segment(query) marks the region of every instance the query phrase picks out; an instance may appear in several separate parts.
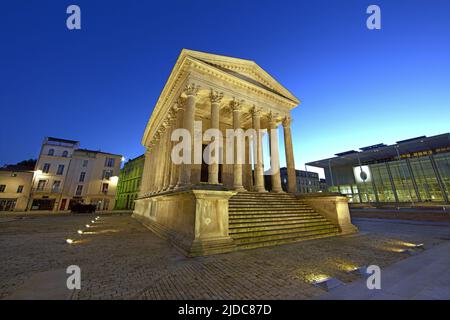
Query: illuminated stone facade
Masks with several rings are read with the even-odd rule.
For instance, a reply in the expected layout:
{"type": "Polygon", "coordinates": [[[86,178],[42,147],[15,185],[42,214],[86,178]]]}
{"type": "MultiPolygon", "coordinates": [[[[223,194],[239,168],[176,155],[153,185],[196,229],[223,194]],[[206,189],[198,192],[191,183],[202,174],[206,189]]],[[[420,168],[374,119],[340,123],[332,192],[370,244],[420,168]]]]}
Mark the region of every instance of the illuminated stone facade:
{"type": "Polygon", "coordinates": [[[232,251],[236,247],[229,233],[229,199],[238,193],[252,192],[249,201],[256,197],[268,193],[264,186],[264,153],[270,153],[272,194],[282,194],[279,163],[278,130],[272,130],[282,125],[287,167],[287,192],[296,193],[295,167],[291,133],[291,110],[299,104],[299,100],[260,67],[252,61],[187,50],[183,49],[160,96],[145,130],[142,143],[147,149],[140,193],[135,205],[134,216],[155,232],[168,239],[189,255],[199,255],[232,251]],[[204,138],[208,129],[219,129],[223,137],[227,137],[227,129],[259,130],[264,129],[271,131],[268,150],[264,150],[262,136],[256,135],[253,140],[247,136],[242,144],[233,144],[232,152],[224,142],[221,148],[224,159],[228,156],[234,160],[238,157],[237,150],[246,149],[244,163],[223,161],[208,164],[202,161],[191,164],[176,165],[172,158],[172,151],[177,142],[172,140],[172,135],[177,128],[184,128],[190,133],[193,143],[191,153],[205,149],[211,141],[204,138]]]}

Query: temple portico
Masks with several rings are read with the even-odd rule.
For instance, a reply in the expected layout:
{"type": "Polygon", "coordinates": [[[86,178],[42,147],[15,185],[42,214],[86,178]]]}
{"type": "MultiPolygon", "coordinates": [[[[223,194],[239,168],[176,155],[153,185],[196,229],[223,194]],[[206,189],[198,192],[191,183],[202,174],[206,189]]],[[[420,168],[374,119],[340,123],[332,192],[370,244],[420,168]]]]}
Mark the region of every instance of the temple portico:
{"type": "Polygon", "coordinates": [[[227,96],[222,88],[206,88],[190,82],[185,87],[178,98],[163,116],[158,127],[152,128],[151,132],[146,141],[148,165],[152,170],[147,170],[144,181],[151,181],[151,183],[142,183],[141,192],[143,197],[163,191],[202,184],[222,184],[225,188],[240,191],[248,191],[265,192],[264,179],[263,154],[267,153],[270,157],[270,170],[267,174],[271,173],[273,192],[282,192],[279,171],[280,166],[279,162],[278,129],[281,124],[284,131],[285,147],[287,166],[292,172],[289,176],[293,181],[289,185],[289,192],[295,192],[295,166],[290,128],[290,110],[277,108],[261,107],[251,102],[231,96],[227,96]],[[171,152],[178,141],[171,141],[172,132],[180,127],[189,131],[192,137],[190,162],[174,166],[171,156],[171,152]],[[238,138],[231,137],[234,141],[232,150],[228,151],[225,141],[227,137],[226,129],[242,130],[244,134],[250,129],[254,130],[244,136],[240,142],[238,138]],[[206,164],[203,158],[203,148],[213,142],[217,143],[216,151],[223,150],[221,154],[215,156],[213,163],[206,164]],[[218,129],[222,133],[223,141],[204,141],[204,133],[209,129],[218,129]],[[269,135],[270,145],[269,150],[264,150],[263,141],[263,134],[269,135]],[[202,133],[195,130],[195,122],[200,122],[202,133]],[[233,159],[230,163],[225,159],[233,159]],[[232,156],[226,152],[233,152],[232,156]]]}

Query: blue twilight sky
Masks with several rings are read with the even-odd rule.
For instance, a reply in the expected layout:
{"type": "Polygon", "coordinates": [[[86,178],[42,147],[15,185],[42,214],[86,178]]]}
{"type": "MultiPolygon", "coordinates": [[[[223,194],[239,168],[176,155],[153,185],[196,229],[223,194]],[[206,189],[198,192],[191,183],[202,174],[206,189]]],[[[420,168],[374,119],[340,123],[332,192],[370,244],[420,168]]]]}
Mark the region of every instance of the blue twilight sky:
{"type": "Polygon", "coordinates": [[[0,12],[0,165],[37,156],[43,136],[52,136],[81,141],[82,147],[122,154],[131,159],[144,151],[140,141],[147,119],[181,49],[187,48],[254,60],[303,102],[292,114],[296,163],[298,168],[303,168],[305,162],[326,158],[336,153],[382,142],[389,143],[421,135],[432,135],[450,131],[450,0],[413,0],[365,1],[361,0],[281,1],[220,0],[198,1],[111,1],[77,0],[33,1],[2,1],[0,12]],[[71,4],[80,5],[82,13],[82,31],[69,31],[66,27],[66,7],[71,4]],[[366,29],[366,7],[375,3],[381,7],[382,28],[379,32],[366,29]]]}

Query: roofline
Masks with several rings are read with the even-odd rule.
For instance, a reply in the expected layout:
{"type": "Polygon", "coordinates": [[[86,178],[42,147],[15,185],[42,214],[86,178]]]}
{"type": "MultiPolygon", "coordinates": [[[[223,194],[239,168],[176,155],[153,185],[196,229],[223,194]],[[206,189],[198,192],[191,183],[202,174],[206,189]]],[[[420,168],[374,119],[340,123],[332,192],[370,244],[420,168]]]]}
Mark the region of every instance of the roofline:
{"type": "Polygon", "coordinates": [[[124,155],[117,154],[106,152],[104,152],[100,150],[81,149],[77,149],[75,150],[74,151],[74,155],[77,152],[83,152],[94,153],[98,154],[98,153],[102,154],[116,156],[121,157],[124,155]]]}
{"type": "MultiPolygon", "coordinates": [[[[360,157],[366,155],[371,155],[373,156],[375,152],[388,150],[395,148],[401,148],[401,146],[409,146],[410,148],[415,145],[416,146],[423,142],[430,141],[434,139],[441,138],[445,138],[447,135],[448,146],[450,146],[450,133],[444,133],[428,137],[427,136],[423,136],[415,138],[398,141],[399,142],[394,144],[381,146],[378,148],[362,151],[357,151],[354,153],[347,155],[349,156],[358,154],[360,157]]],[[[335,160],[340,159],[344,159],[346,155],[343,156],[337,156],[329,158],[313,161],[306,163],[306,165],[311,166],[322,168],[329,168],[329,162],[335,160]]],[[[429,149],[424,146],[424,150],[429,149]]],[[[402,150],[402,153],[405,153],[405,150],[402,150]]],[[[380,157],[379,160],[384,159],[380,157]]],[[[340,152],[335,155],[341,154],[340,152]]]]}

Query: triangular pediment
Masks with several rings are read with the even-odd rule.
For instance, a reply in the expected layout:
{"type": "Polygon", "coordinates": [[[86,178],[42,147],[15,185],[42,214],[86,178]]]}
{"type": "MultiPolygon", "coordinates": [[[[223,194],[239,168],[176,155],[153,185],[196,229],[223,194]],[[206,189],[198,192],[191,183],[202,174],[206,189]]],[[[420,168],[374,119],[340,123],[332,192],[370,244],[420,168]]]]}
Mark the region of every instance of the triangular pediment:
{"type": "Polygon", "coordinates": [[[220,55],[191,50],[183,49],[178,60],[182,60],[187,57],[199,61],[233,76],[276,94],[280,96],[288,99],[297,104],[299,104],[299,100],[269,74],[252,60],[243,59],[220,55]]]}

